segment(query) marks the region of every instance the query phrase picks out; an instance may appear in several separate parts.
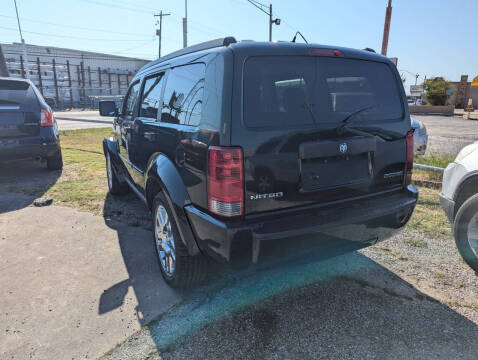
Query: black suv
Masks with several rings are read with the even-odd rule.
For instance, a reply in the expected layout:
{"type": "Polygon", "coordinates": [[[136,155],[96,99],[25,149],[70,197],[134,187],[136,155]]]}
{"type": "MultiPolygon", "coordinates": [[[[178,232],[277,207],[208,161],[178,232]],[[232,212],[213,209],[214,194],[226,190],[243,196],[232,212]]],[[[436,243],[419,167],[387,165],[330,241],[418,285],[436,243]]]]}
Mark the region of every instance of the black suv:
{"type": "Polygon", "coordinates": [[[63,163],[58,128],[50,107],[45,101],[42,95],[32,82],[26,79],[0,78],[0,160],[14,160],[30,158],[39,158],[46,161],[48,170],[61,170],[63,163]]]}
{"type": "Polygon", "coordinates": [[[413,135],[406,97],[397,69],[390,60],[373,52],[324,46],[289,43],[236,42],[230,37],[196,45],[165,56],[144,66],[133,79],[120,111],[113,102],[101,102],[100,115],[116,116],[114,123],[116,137],[103,140],[110,193],[122,193],[131,189],[152,209],[156,247],[164,279],[173,286],[192,283],[202,275],[201,266],[207,257],[226,262],[245,256],[256,263],[269,245],[285,241],[289,244],[300,244],[296,239],[308,237],[317,242],[322,238],[316,234],[332,234],[362,247],[384,239],[406,224],[412,213],[418,197],[417,190],[410,185],[413,156],[413,135]]]}

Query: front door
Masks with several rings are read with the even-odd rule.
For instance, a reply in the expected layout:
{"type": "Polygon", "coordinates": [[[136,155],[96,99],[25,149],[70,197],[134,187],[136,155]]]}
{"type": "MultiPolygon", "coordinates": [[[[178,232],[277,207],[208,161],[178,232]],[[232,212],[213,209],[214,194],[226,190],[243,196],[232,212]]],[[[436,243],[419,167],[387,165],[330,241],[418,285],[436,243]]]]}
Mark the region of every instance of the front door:
{"type": "Polygon", "coordinates": [[[137,111],[137,103],[140,87],[140,83],[139,80],[131,85],[124,100],[122,110],[120,114],[115,120],[114,127],[120,150],[120,155],[125,165],[132,180],[136,183],[137,171],[134,166],[135,152],[135,144],[138,140],[135,134],[135,127],[134,122],[137,111]]]}

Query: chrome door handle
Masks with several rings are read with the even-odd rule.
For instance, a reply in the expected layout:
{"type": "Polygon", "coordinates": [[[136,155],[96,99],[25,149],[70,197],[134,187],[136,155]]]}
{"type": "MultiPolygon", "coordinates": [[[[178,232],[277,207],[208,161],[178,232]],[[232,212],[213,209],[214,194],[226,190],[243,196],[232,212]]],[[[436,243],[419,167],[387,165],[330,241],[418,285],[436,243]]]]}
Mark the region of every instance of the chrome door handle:
{"type": "Polygon", "coordinates": [[[153,132],[144,132],[143,134],[145,138],[151,141],[155,140],[154,139],[155,133],[153,132]]]}

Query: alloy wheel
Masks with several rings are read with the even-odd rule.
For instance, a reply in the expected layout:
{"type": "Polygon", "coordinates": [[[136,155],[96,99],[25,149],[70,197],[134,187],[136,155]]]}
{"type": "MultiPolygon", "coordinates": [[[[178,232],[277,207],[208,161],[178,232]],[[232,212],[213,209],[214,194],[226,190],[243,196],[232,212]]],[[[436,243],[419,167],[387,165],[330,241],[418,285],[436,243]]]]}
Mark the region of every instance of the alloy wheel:
{"type": "Polygon", "coordinates": [[[175,269],[175,263],[176,257],[174,239],[171,223],[166,210],[161,204],[157,208],[155,216],[155,241],[160,262],[163,270],[168,276],[173,276],[175,269]]]}

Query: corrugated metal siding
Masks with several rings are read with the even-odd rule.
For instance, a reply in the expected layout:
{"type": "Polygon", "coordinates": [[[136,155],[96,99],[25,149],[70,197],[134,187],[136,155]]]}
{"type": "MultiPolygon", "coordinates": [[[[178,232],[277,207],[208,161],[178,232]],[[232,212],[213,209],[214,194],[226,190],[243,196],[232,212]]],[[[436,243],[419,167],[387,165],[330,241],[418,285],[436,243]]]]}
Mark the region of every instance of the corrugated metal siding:
{"type": "MultiPolygon", "coordinates": [[[[89,96],[116,95],[124,95],[130,81],[138,70],[149,61],[140,59],[68,49],[31,45],[27,45],[27,51],[30,79],[42,90],[44,97],[56,98],[58,89],[58,97],[59,107],[69,107],[72,101],[74,106],[88,106],[91,101],[89,96]],[[54,58],[57,81],[57,89],[55,89],[53,62],[54,58]],[[68,76],[68,62],[70,70],[71,86],[68,76]],[[38,68],[38,64],[41,72],[41,85],[38,68]],[[70,92],[73,97],[71,101],[70,92]]],[[[22,77],[22,46],[18,43],[12,44],[1,44],[9,72],[11,77],[22,77]]],[[[26,70],[26,62],[23,58],[23,69],[26,70]]]]}

